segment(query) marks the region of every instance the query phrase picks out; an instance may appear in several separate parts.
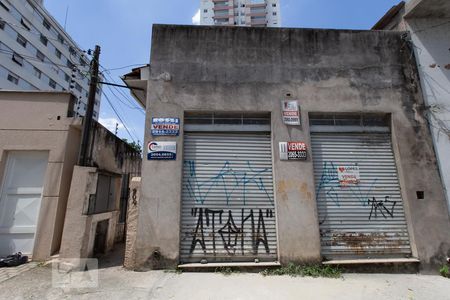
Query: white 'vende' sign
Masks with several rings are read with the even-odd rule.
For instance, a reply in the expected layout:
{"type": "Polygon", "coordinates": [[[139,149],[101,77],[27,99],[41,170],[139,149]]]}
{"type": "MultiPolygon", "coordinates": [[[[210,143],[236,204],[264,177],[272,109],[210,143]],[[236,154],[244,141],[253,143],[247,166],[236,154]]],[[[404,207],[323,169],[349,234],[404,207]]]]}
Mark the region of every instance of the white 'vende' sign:
{"type": "Polygon", "coordinates": [[[289,125],[299,125],[301,124],[300,119],[300,112],[299,108],[298,101],[294,100],[283,100],[282,103],[282,116],[284,124],[289,125]]]}
{"type": "Polygon", "coordinates": [[[360,176],[359,167],[357,166],[338,166],[337,169],[338,178],[340,185],[344,187],[346,186],[353,185],[357,185],[360,181],[360,176]]]}

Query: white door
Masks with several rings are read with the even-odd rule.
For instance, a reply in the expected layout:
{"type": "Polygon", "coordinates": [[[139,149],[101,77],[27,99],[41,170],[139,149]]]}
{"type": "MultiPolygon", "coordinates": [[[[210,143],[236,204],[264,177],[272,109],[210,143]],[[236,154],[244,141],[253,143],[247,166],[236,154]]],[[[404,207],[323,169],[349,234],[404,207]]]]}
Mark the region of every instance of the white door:
{"type": "Polygon", "coordinates": [[[32,254],[36,229],[42,196],[44,179],[48,161],[48,153],[39,151],[16,151],[8,154],[1,192],[0,199],[0,255],[2,256],[14,253],[19,251],[25,254],[32,254]]]}

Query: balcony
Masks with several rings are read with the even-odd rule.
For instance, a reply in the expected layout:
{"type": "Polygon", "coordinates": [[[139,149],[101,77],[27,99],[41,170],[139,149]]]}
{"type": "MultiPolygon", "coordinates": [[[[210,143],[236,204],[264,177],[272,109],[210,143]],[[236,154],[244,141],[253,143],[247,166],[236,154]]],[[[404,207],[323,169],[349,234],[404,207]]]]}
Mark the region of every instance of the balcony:
{"type": "Polygon", "coordinates": [[[254,17],[264,17],[268,14],[264,11],[262,12],[251,12],[248,14],[247,15],[247,16],[254,17]]]}
{"type": "Polygon", "coordinates": [[[264,18],[260,18],[256,19],[251,19],[251,23],[252,27],[254,25],[267,25],[267,20],[264,18]]]}
{"type": "Polygon", "coordinates": [[[215,11],[228,10],[233,9],[233,6],[214,6],[213,9],[213,11],[215,11]]]}

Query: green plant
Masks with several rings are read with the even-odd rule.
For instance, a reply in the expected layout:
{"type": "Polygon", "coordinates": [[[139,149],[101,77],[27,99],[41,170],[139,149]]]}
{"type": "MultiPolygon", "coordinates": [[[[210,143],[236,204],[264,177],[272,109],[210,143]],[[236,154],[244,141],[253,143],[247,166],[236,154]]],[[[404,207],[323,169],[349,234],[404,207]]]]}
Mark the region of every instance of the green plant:
{"type": "Polygon", "coordinates": [[[171,273],[182,274],[183,272],[184,271],[180,268],[176,268],[174,269],[168,269],[163,272],[167,273],[171,273]]]}
{"type": "Polygon", "coordinates": [[[441,267],[439,271],[441,275],[442,276],[448,278],[450,278],[450,271],[448,265],[445,265],[441,267]]]}
{"type": "Polygon", "coordinates": [[[306,277],[304,276],[312,277],[316,277],[337,278],[341,277],[342,271],[337,267],[332,266],[326,265],[328,266],[316,265],[296,265],[292,263],[287,264],[289,265],[274,269],[267,269],[260,273],[264,276],[275,276],[288,275],[292,277],[299,277],[297,276],[306,277]]]}
{"type": "Polygon", "coordinates": [[[233,274],[234,273],[241,273],[236,269],[231,268],[233,267],[219,267],[215,269],[216,274],[217,273],[220,273],[226,276],[229,276],[233,274]]]}

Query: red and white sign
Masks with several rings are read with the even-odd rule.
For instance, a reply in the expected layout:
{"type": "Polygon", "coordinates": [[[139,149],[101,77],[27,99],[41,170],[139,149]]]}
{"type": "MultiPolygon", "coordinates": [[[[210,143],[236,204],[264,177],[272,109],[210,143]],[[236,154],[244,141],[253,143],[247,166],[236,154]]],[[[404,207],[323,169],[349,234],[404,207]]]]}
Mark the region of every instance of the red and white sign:
{"type": "Polygon", "coordinates": [[[294,100],[283,100],[282,103],[282,116],[284,124],[289,125],[299,125],[301,124],[300,119],[300,112],[299,108],[298,101],[294,100]]]}
{"type": "Polygon", "coordinates": [[[357,185],[360,181],[360,176],[359,167],[357,166],[338,166],[337,169],[337,173],[339,182],[342,187],[353,185],[357,185]]]}
{"type": "Polygon", "coordinates": [[[283,160],[306,160],[307,158],[307,147],[305,143],[303,142],[281,142],[279,143],[280,155],[280,159],[283,160]]]}

